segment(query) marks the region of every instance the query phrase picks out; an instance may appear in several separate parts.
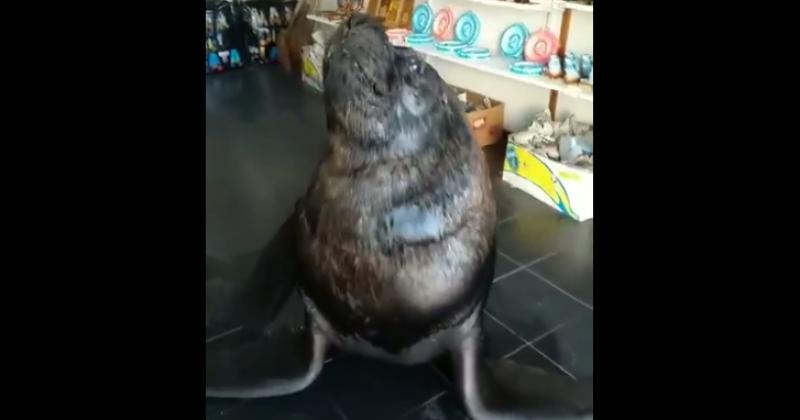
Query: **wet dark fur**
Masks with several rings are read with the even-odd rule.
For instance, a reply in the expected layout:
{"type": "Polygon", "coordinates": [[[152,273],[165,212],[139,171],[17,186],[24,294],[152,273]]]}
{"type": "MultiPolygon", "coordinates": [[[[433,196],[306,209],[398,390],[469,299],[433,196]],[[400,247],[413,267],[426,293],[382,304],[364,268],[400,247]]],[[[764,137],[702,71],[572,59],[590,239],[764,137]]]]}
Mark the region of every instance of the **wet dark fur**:
{"type": "Polygon", "coordinates": [[[300,255],[307,268],[300,282],[301,290],[340,334],[358,337],[391,352],[399,352],[439,329],[456,324],[484,302],[493,276],[495,209],[486,163],[464,120],[461,106],[439,75],[411,50],[389,46],[381,25],[358,25],[351,23],[342,25],[330,42],[325,61],[325,97],[330,145],[298,210],[300,217],[300,255]]]}

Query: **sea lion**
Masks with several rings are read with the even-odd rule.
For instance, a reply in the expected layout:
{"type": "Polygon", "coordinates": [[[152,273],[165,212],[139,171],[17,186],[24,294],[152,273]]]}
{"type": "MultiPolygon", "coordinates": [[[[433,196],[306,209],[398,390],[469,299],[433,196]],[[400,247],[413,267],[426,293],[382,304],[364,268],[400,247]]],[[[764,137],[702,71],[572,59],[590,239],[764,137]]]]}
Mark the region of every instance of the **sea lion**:
{"type": "Polygon", "coordinates": [[[411,49],[391,46],[381,24],[364,15],[355,15],[343,22],[329,41],[324,58],[324,93],[329,135],[328,148],[313,177],[310,186],[281,232],[292,231],[297,263],[291,280],[276,280],[275,290],[286,290],[287,282],[296,282],[306,310],[305,329],[273,329],[269,334],[235,349],[206,354],[207,396],[246,398],[279,396],[299,391],[311,384],[322,369],[326,349],[332,345],[345,351],[405,364],[423,363],[445,352],[451,355],[465,408],[474,419],[592,418],[592,382],[580,383],[507,361],[485,361],[481,356],[482,313],[493,278],[495,259],[495,205],[486,163],[464,120],[462,107],[434,69],[411,49]]]}

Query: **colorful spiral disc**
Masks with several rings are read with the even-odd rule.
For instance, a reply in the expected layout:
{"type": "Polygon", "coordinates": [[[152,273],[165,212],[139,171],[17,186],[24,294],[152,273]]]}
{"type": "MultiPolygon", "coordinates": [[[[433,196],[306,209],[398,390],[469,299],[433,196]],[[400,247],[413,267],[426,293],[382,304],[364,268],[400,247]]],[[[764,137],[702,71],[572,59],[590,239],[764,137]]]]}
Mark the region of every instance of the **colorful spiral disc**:
{"type": "Polygon", "coordinates": [[[437,41],[435,45],[438,50],[449,52],[453,52],[459,49],[468,46],[464,43],[459,41],[443,41],[439,42],[437,41]]]}
{"type": "Polygon", "coordinates": [[[432,32],[436,39],[441,41],[450,40],[453,38],[454,17],[452,9],[448,7],[444,7],[437,13],[433,22],[432,32]]]}
{"type": "Polygon", "coordinates": [[[434,39],[432,35],[426,34],[414,33],[410,33],[405,39],[406,43],[411,44],[425,44],[433,42],[434,39]]]}
{"type": "Polygon", "coordinates": [[[547,63],[551,55],[556,54],[559,47],[559,42],[557,37],[553,33],[546,29],[541,29],[531,35],[525,45],[524,52],[525,60],[542,64],[547,63]]]}
{"type": "Polygon", "coordinates": [[[454,31],[455,39],[468,45],[472,45],[477,41],[480,31],[480,21],[477,15],[473,11],[468,11],[460,16],[456,22],[454,31]]]}
{"type": "Polygon", "coordinates": [[[515,23],[506,29],[501,36],[500,47],[503,55],[511,58],[522,59],[525,43],[529,33],[526,27],[521,23],[515,23]]]}
{"type": "Polygon", "coordinates": [[[514,73],[530,75],[541,75],[544,71],[545,66],[541,64],[523,61],[513,63],[509,66],[509,70],[514,73]]]}
{"type": "Polygon", "coordinates": [[[489,48],[467,46],[466,47],[460,48],[456,50],[456,54],[460,57],[464,58],[479,59],[484,59],[490,57],[491,54],[489,48]]]}
{"type": "Polygon", "coordinates": [[[433,24],[433,10],[426,2],[417,6],[412,13],[411,23],[412,31],[419,34],[430,34],[433,24]]]}

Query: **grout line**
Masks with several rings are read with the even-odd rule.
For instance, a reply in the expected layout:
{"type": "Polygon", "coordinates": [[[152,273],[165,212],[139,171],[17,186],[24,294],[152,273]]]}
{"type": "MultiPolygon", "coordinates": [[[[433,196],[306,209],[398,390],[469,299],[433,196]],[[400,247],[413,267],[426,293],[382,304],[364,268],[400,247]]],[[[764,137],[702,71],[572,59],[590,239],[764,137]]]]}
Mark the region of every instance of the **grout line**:
{"type": "Polygon", "coordinates": [[[530,344],[528,344],[531,348],[537,352],[550,362],[553,364],[568,376],[574,380],[576,380],[575,376],[560,364],[555,361],[546,354],[540,350],[534,345],[530,344]]]}
{"type": "Polygon", "coordinates": [[[522,340],[523,343],[527,343],[527,340],[519,335],[519,334],[497,318],[493,315],[487,310],[484,310],[485,314],[492,318],[494,320],[513,335],[521,340],[522,340]]]}
{"type": "MultiPolygon", "coordinates": [[[[558,324],[554,327],[539,335],[531,340],[525,340],[520,336],[517,337],[520,338],[524,341],[521,345],[502,357],[502,359],[506,359],[512,356],[522,350],[526,347],[535,345],[533,344],[550,334],[560,329],[571,322],[577,318],[573,318],[562,322],[558,324]]],[[[492,318],[496,320],[496,318],[492,316],[492,318]]],[[[505,328],[509,329],[508,327],[505,328]]]]}
{"type": "Polygon", "coordinates": [[[343,420],[350,420],[343,411],[339,405],[335,400],[335,399],[329,397],[329,401],[331,405],[332,405],[334,409],[341,418],[343,420]]]}
{"type": "Polygon", "coordinates": [[[524,270],[532,274],[551,286],[564,294],[578,303],[589,309],[593,311],[593,306],[586,303],[581,300],[560,287],[543,276],[542,275],[531,270],[527,267],[525,267],[524,270]]]}
{"type": "Polygon", "coordinates": [[[521,345],[507,354],[501,357],[501,359],[507,359],[509,358],[520,351],[528,346],[528,343],[526,342],[521,345]]]}
{"type": "Polygon", "coordinates": [[[496,222],[496,226],[498,226],[512,220],[516,217],[516,214],[513,214],[513,215],[506,217],[496,222]]]}
{"type": "Polygon", "coordinates": [[[562,322],[558,324],[554,327],[549,330],[530,340],[526,343],[532,345],[537,342],[549,335],[555,332],[574,321],[577,317],[571,318],[562,322]]]}
{"type": "Polygon", "coordinates": [[[509,260],[515,264],[525,267],[528,267],[545,260],[559,254],[557,252],[553,252],[546,254],[531,261],[527,263],[522,263],[512,257],[499,249],[498,248],[497,253],[509,260]]]}
{"type": "Polygon", "coordinates": [[[240,326],[232,329],[222,333],[216,335],[206,339],[206,344],[210,343],[217,340],[234,333],[244,328],[243,324],[240,326]]]}
{"type": "Polygon", "coordinates": [[[422,403],[408,410],[401,415],[395,418],[396,420],[400,420],[407,417],[411,414],[416,410],[424,406],[433,402],[444,395],[448,391],[444,390],[435,395],[422,403]]]}
{"type": "Polygon", "coordinates": [[[523,265],[511,257],[507,254],[502,251],[498,248],[497,253],[502,256],[516,264],[521,265],[523,265]]]}
{"type": "Polygon", "coordinates": [[[435,372],[437,374],[449,385],[453,385],[453,384],[447,376],[442,372],[439,369],[435,364],[431,363],[429,363],[429,365],[435,372]]]}
{"type": "Polygon", "coordinates": [[[518,266],[510,271],[501,275],[497,277],[493,280],[493,284],[499,281],[516,273],[525,269],[525,266],[518,266]]]}
{"type": "Polygon", "coordinates": [[[498,249],[497,251],[499,255],[507,259],[518,266],[514,269],[500,276],[496,277],[492,282],[495,283],[502,279],[503,279],[525,269],[547,259],[559,254],[556,252],[552,252],[546,255],[535,259],[527,264],[523,264],[517,261],[498,249]]]}
{"type": "Polygon", "coordinates": [[[552,252],[550,253],[545,255],[541,257],[537,258],[530,262],[524,265],[525,268],[528,268],[536,264],[553,257],[559,254],[558,252],[552,252]]]}

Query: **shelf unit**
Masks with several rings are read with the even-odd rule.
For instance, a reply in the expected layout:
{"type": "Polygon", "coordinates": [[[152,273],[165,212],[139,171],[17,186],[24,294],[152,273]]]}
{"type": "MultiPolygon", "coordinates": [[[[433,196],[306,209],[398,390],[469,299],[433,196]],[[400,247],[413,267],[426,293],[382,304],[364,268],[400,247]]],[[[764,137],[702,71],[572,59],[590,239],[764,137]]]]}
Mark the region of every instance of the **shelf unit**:
{"type": "Polygon", "coordinates": [[[570,85],[559,79],[552,79],[546,76],[541,76],[525,75],[514,73],[509,70],[509,65],[515,61],[501,56],[495,56],[485,59],[465,59],[457,56],[453,53],[444,52],[436,49],[431,43],[427,45],[414,45],[410,47],[415,50],[429,57],[433,57],[491,74],[514,80],[520,82],[537,86],[562,93],[568,96],[591,102],[593,102],[593,95],[590,91],[586,91],[577,85],[570,85]]]}
{"type": "MultiPolygon", "coordinates": [[[[453,54],[437,50],[433,45],[415,45],[411,47],[427,57],[442,60],[486,73],[551,90],[548,106],[552,115],[555,116],[558,104],[559,94],[593,103],[593,92],[587,88],[577,85],[570,85],[559,79],[551,79],[546,76],[537,76],[516,74],[507,69],[512,60],[499,56],[493,56],[487,59],[479,60],[463,59],[453,54]]],[[[515,3],[511,1],[493,0],[459,0],[470,3],[475,3],[496,8],[502,8],[534,13],[549,13],[553,12],[562,13],[559,37],[560,43],[559,54],[563,55],[567,48],[569,33],[573,12],[584,13],[593,13],[593,6],[561,0],[544,0],[536,4],[515,3]]],[[[342,21],[333,21],[321,15],[308,13],[307,18],[311,20],[330,27],[336,27],[342,21]]]]}

